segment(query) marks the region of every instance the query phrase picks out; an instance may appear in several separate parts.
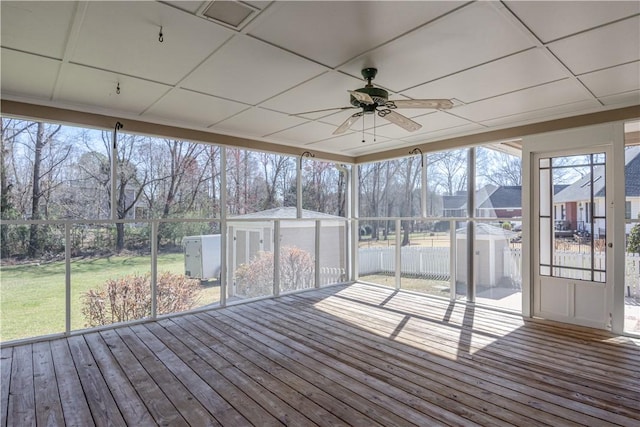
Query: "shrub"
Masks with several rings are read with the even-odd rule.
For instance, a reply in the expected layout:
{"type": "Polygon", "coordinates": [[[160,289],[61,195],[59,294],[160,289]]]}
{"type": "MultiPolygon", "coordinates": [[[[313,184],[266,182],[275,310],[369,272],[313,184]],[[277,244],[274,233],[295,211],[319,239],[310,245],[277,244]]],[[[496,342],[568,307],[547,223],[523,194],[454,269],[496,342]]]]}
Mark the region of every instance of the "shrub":
{"type": "MultiPolygon", "coordinates": [[[[114,279],[108,279],[100,289],[91,289],[84,294],[82,311],[88,326],[92,327],[126,321],[145,318],[151,315],[151,286],[149,274],[143,275],[136,274],[114,279]]],[[[157,278],[157,314],[165,314],[187,310],[196,306],[199,287],[199,281],[185,277],[187,276],[164,272],[157,278]]]]}
{"type": "Polygon", "coordinates": [[[236,295],[248,298],[272,294],[274,274],[274,256],[273,252],[267,252],[259,251],[256,255],[250,262],[241,265],[236,269],[235,276],[236,295]]]}
{"type": "MultiPolygon", "coordinates": [[[[235,274],[236,295],[249,298],[259,296],[270,295],[273,289],[274,263],[274,252],[264,252],[260,251],[250,262],[237,267],[235,274]]],[[[280,251],[280,285],[281,291],[288,291],[302,289],[313,286],[315,275],[315,263],[310,253],[296,247],[282,247],[280,251]]]]}
{"type": "Polygon", "coordinates": [[[283,292],[308,288],[314,286],[315,274],[315,263],[310,253],[301,249],[294,247],[285,247],[281,249],[280,262],[280,288],[283,292]]]}

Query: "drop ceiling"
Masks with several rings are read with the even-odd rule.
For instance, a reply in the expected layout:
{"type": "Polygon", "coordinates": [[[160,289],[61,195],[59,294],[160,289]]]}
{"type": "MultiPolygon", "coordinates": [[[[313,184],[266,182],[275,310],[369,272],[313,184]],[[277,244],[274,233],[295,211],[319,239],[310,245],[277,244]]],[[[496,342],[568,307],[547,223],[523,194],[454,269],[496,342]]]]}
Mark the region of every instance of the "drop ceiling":
{"type": "Polygon", "coordinates": [[[142,1],[112,2],[1,2],[1,98],[10,100],[150,122],[352,157],[538,122],[640,105],[640,1],[473,2],[439,1],[270,1],[222,2],[211,9],[211,2],[187,1],[161,2],[142,1]],[[347,90],[364,86],[360,71],[366,66],[380,69],[374,83],[390,92],[390,99],[448,98],[454,100],[454,108],[442,111],[410,109],[400,111],[423,126],[417,132],[408,132],[379,117],[368,115],[342,136],[332,133],[354,111],[334,111],[299,115],[295,113],[350,105],[347,90]],[[234,26],[204,16],[220,9],[234,26]]]}

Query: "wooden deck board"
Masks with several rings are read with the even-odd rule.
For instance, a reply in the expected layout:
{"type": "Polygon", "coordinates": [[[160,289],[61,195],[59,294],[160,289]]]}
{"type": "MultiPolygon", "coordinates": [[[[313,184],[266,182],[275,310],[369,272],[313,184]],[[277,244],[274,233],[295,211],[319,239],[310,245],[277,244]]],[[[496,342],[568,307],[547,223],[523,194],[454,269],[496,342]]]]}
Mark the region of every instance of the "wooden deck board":
{"type": "Polygon", "coordinates": [[[46,425],[90,426],[95,425],[171,425],[280,426],[471,425],[640,426],[640,341],[584,328],[528,319],[483,308],[360,284],[322,289],[98,332],[0,349],[1,426],[46,425]]]}
{"type": "Polygon", "coordinates": [[[0,349],[0,397],[1,395],[0,427],[7,427],[7,417],[9,394],[12,366],[13,352],[13,348],[7,347],[0,349]]]}
{"type": "Polygon", "coordinates": [[[51,351],[50,342],[41,342],[33,345],[33,369],[36,411],[36,424],[40,426],[54,426],[64,424],[64,418],[57,385],[55,378],[55,374],[51,351]]]}

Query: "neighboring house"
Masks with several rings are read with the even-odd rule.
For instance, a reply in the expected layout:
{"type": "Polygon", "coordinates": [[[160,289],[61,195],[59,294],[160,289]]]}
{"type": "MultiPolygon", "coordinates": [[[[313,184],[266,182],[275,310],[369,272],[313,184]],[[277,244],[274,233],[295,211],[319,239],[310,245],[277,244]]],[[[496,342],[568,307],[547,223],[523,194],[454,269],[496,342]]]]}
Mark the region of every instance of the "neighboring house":
{"type": "Polygon", "coordinates": [[[492,186],[488,186],[484,188],[493,190],[491,191],[484,191],[486,194],[483,201],[479,201],[483,189],[479,190],[476,199],[477,201],[476,216],[480,218],[484,217],[503,218],[507,218],[522,217],[522,186],[502,186],[498,187],[492,186]]]}
{"type": "MultiPolygon", "coordinates": [[[[476,217],[483,218],[513,218],[522,216],[522,190],[521,186],[503,186],[487,185],[476,191],[476,217]]],[[[458,217],[465,216],[467,211],[467,196],[466,192],[459,192],[453,196],[442,196],[443,204],[443,217],[458,217]]]]}
{"type": "MultiPolygon", "coordinates": [[[[597,237],[605,234],[604,220],[600,220],[596,218],[605,216],[605,195],[606,187],[604,166],[594,166],[593,180],[591,174],[587,174],[570,185],[555,194],[554,199],[553,212],[556,223],[569,230],[590,230],[595,217],[594,233],[597,237]],[[593,185],[593,207],[591,197],[591,185],[593,185]]],[[[625,219],[636,219],[640,213],[640,146],[627,148],[625,158],[625,172],[626,180],[625,219]]],[[[626,226],[626,233],[630,233],[630,225],[626,226]]]]}
{"type": "Polygon", "coordinates": [[[462,217],[466,216],[467,196],[466,191],[460,191],[455,194],[451,196],[445,195],[442,196],[442,217],[462,217]]]}

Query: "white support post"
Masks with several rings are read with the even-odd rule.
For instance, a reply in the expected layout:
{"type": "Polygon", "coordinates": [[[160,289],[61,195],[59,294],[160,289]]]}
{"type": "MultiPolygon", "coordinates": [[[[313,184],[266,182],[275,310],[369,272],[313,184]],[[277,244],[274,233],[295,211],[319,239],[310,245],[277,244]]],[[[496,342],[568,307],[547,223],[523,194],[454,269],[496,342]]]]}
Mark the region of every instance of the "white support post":
{"type": "Polygon", "coordinates": [[[70,230],[71,226],[69,223],[65,223],[65,230],[64,228],[65,236],[65,334],[69,336],[71,329],[71,234],[70,230]]]}
{"type": "Polygon", "coordinates": [[[296,177],[296,218],[302,218],[302,160],[302,156],[298,161],[296,177]]]}
{"type": "Polygon", "coordinates": [[[425,154],[421,156],[421,178],[422,182],[421,189],[421,216],[426,219],[427,215],[427,193],[428,195],[427,188],[428,183],[427,180],[427,161],[426,163],[427,155],[425,154]]]}
{"type": "Polygon", "coordinates": [[[321,278],[320,263],[321,255],[320,251],[321,245],[320,238],[321,240],[321,220],[316,220],[315,223],[315,284],[314,288],[319,288],[321,283],[321,278]]]}
{"type": "Polygon", "coordinates": [[[467,186],[467,216],[469,220],[467,227],[467,302],[475,302],[476,285],[475,280],[475,261],[474,257],[475,251],[475,224],[473,218],[475,218],[475,192],[476,178],[475,174],[476,150],[474,146],[468,150],[468,158],[467,175],[468,179],[467,186]]]}
{"type": "Polygon", "coordinates": [[[456,296],[457,262],[457,247],[456,230],[455,228],[456,224],[456,220],[449,220],[450,244],[450,300],[455,302],[456,296]]]}
{"type": "Polygon", "coordinates": [[[350,208],[349,220],[347,223],[347,232],[349,237],[348,242],[350,246],[348,253],[350,255],[347,259],[347,270],[350,275],[351,281],[357,281],[359,277],[358,256],[359,228],[359,214],[358,203],[359,197],[358,193],[359,171],[357,165],[352,165],[351,170],[351,174],[349,174],[348,187],[350,189],[351,199],[349,204],[350,208]]]}
{"type": "Polygon", "coordinates": [[[273,239],[274,247],[273,245],[274,255],[274,270],[273,293],[274,297],[278,297],[280,294],[280,220],[274,220],[274,234],[273,239]]]}
{"type": "Polygon", "coordinates": [[[159,225],[157,221],[153,221],[151,224],[151,270],[151,318],[153,319],[157,318],[157,274],[158,244],[157,246],[158,238],[158,225],[159,225]]]}
{"type": "MultiPolygon", "coordinates": [[[[220,147],[220,170],[226,172],[220,174],[220,215],[221,219],[220,228],[221,237],[220,242],[221,267],[220,278],[220,306],[224,308],[227,304],[228,287],[230,282],[230,275],[231,271],[228,265],[228,255],[229,241],[228,230],[226,218],[227,204],[227,193],[226,189],[227,183],[226,170],[226,147],[220,147]]],[[[212,184],[215,192],[215,183],[212,184]]]]}
{"type": "Polygon", "coordinates": [[[395,223],[395,227],[396,231],[395,236],[395,289],[399,290],[401,286],[401,272],[402,268],[401,261],[402,263],[401,256],[401,220],[396,218],[395,223]]]}

